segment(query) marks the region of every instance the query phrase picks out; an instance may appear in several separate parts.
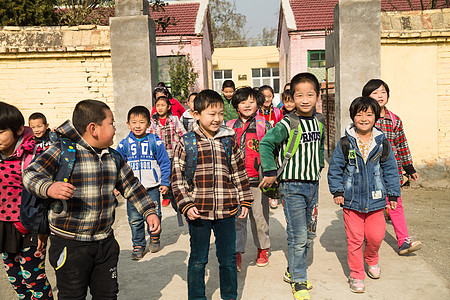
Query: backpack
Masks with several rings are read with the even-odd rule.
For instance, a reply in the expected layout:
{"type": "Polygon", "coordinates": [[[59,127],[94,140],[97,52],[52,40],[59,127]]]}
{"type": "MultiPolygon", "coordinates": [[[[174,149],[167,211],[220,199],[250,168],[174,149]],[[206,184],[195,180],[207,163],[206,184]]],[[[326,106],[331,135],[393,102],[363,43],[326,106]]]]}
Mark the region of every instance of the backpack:
{"type": "MultiPolygon", "coordinates": [[[[348,164],[350,159],[356,159],[355,154],[356,153],[348,151],[350,150],[350,144],[349,140],[347,136],[344,136],[340,138],[340,144],[343,155],[344,155],[346,164],[348,164]]],[[[391,146],[389,140],[385,139],[384,138],[382,145],[382,153],[380,159],[380,163],[384,163],[387,159],[390,152],[391,146]]]]}
{"type": "MultiPolygon", "coordinates": [[[[51,204],[55,201],[54,213],[59,214],[63,214],[67,213],[67,200],[57,200],[49,198],[45,199],[37,198],[30,193],[24,186],[23,188],[21,196],[20,221],[22,224],[29,232],[41,234],[50,234],[48,216],[48,212],[51,204]]],[[[60,138],[61,148],[60,162],[57,173],[54,179],[55,182],[58,181],[68,182],[73,170],[76,158],[76,143],[69,139],[65,138],[60,138]]],[[[115,150],[110,148],[110,153],[112,158],[116,165],[118,173],[120,171],[121,163],[121,155],[115,150]]],[[[24,158],[22,166],[22,170],[25,169],[28,164],[34,160],[35,150],[32,159],[24,158]]]]}
{"type": "MultiPolygon", "coordinates": [[[[260,140],[264,137],[266,128],[266,120],[263,116],[259,115],[257,115],[255,116],[256,128],[256,132],[258,141],[262,141],[260,140]]],[[[233,129],[235,122],[236,124],[237,119],[233,119],[226,122],[226,126],[233,129]]]]}
{"type": "Polygon", "coordinates": [[[392,112],[388,110],[388,112],[393,123],[393,130],[394,132],[397,131],[397,127],[396,123],[397,119],[396,115],[392,112]]]}
{"type": "MultiPolygon", "coordinates": [[[[193,181],[197,165],[198,152],[198,148],[196,136],[195,132],[191,131],[183,135],[183,140],[186,151],[186,163],[184,175],[189,187],[189,192],[192,192],[194,188],[194,183],[193,181]]],[[[230,170],[231,170],[231,163],[232,145],[231,136],[220,138],[225,150],[227,163],[230,170]]]]}
{"type": "MultiPolygon", "coordinates": [[[[156,158],[157,148],[157,146],[155,134],[151,133],[151,134],[147,134],[147,136],[146,136],[149,143],[149,146],[155,158],[156,158]],[[151,140],[150,135],[153,137],[151,140]]],[[[126,137],[123,141],[122,146],[123,144],[123,153],[129,154],[129,146],[128,137],[126,137]]]]}

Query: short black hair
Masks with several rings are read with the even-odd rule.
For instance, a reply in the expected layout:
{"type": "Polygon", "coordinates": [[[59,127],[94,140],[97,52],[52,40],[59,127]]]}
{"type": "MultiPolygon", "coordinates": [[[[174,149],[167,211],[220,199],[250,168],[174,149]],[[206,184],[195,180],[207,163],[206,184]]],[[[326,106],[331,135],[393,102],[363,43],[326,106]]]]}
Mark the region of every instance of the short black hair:
{"type": "Polygon", "coordinates": [[[23,116],[19,109],[16,107],[7,103],[0,101],[0,129],[5,130],[10,129],[13,133],[14,138],[17,139],[19,135],[18,134],[19,130],[25,125],[25,121],[23,116]]]}
{"type": "Polygon", "coordinates": [[[233,90],[237,89],[235,87],[235,83],[231,80],[225,80],[222,85],[222,90],[224,90],[226,88],[233,88],[233,90]]]}
{"type": "Polygon", "coordinates": [[[43,124],[45,125],[47,124],[47,120],[44,114],[43,114],[39,112],[34,112],[36,113],[31,114],[28,120],[29,123],[31,120],[35,120],[39,119],[42,120],[43,124]]]}
{"type": "Polygon", "coordinates": [[[284,91],[288,89],[288,87],[287,89],[288,85],[290,90],[290,82],[287,82],[284,86],[284,90],[283,88],[284,91]]]}
{"type": "Polygon", "coordinates": [[[250,98],[252,98],[256,100],[258,108],[262,106],[264,102],[264,98],[262,94],[259,91],[247,86],[246,87],[238,88],[234,94],[231,101],[232,104],[235,109],[238,110],[238,104],[250,98]]]}
{"type": "MultiPolygon", "coordinates": [[[[199,94],[197,92],[193,92],[192,94],[191,92],[187,98],[187,101],[189,101],[189,100],[192,96],[196,96],[199,94]]],[[[194,99],[195,101],[195,98],[194,99]]]]}
{"type": "Polygon", "coordinates": [[[387,98],[389,98],[389,88],[388,86],[383,80],[379,79],[370,79],[364,86],[362,92],[362,96],[364,96],[369,97],[373,91],[377,89],[382,85],[383,85],[387,93],[387,98]]]}
{"type": "Polygon", "coordinates": [[[274,95],[274,91],[273,88],[268,85],[264,85],[260,87],[259,88],[259,92],[261,92],[261,93],[265,90],[271,90],[269,91],[273,94],[271,95],[274,95]]]}
{"type": "Polygon", "coordinates": [[[303,72],[305,73],[300,73],[294,76],[291,81],[290,84],[291,97],[294,99],[295,88],[298,84],[306,82],[313,84],[317,96],[321,95],[320,94],[320,85],[318,80],[315,75],[307,72],[303,72]]]}
{"type": "Polygon", "coordinates": [[[207,89],[202,91],[196,96],[196,97],[194,101],[194,111],[196,111],[200,114],[203,110],[207,109],[207,107],[215,105],[223,105],[224,103],[222,97],[216,92],[212,90],[207,89]]]}
{"type": "Polygon", "coordinates": [[[150,121],[150,111],[144,106],[135,106],[129,110],[127,118],[127,122],[131,121],[130,120],[131,115],[140,116],[144,116],[149,123],[150,121]]]}
{"type": "Polygon", "coordinates": [[[364,97],[359,97],[353,100],[350,106],[349,110],[351,119],[354,121],[354,119],[357,113],[361,111],[367,111],[369,107],[370,107],[375,115],[375,123],[380,117],[380,115],[381,109],[377,101],[372,98],[367,96],[362,96],[364,97]]]}
{"type": "Polygon", "coordinates": [[[153,91],[153,98],[155,101],[156,104],[156,94],[159,93],[163,93],[166,97],[171,98],[170,96],[171,96],[170,92],[168,91],[166,87],[157,86],[153,91]]]}
{"type": "Polygon", "coordinates": [[[282,102],[284,102],[287,98],[291,98],[289,99],[293,100],[291,94],[290,89],[287,89],[283,91],[282,96],[282,102]]]}
{"type": "Polygon", "coordinates": [[[80,135],[83,135],[86,131],[86,127],[92,122],[100,126],[105,118],[106,120],[106,111],[111,109],[109,107],[106,103],[98,100],[87,99],[81,101],[77,103],[73,112],[72,119],[73,125],[80,135]]]}

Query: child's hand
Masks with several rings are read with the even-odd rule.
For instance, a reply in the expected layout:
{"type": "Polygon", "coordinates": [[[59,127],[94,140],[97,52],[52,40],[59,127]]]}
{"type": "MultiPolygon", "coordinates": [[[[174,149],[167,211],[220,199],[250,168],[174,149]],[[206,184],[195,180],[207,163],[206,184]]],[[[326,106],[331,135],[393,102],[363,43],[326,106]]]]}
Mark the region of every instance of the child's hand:
{"type": "Polygon", "coordinates": [[[161,185],[159,188],[160,193],[163,195],[164,195],[168,192],[169,188],[169,187],[161,185]]]}
{"type": "Polygon", "coordinates": [[[152,214],[148,216],[147,217],[146,219],[149,226],[149,229],[151,233],[155,235],[161,232],[160,222],[158,217],[156,214],[152,214]]]}
{"type": "Polygon", "coordinates": [[[54,199],[65,200],[67,200],[73,197],[75,188],[72,184],[64,182],[54,182],[47,190],[47,196],[54,199]]]}
{"type": "Polygon", "coordinates": [[[415,181],[419,179],[419,175],[416,173],[418,172],[411,174],[410,177],[412,181],[415,181]]]}
{"type": "Polygon", "coordinates": [[[262,189],[264,188],[271,187],[274,182],[275,182],[277,178],[276,176],[272,176],[270,177],[264,176],[263,179],[259,185],[259,188],[262,189]]]}
{"type": "Polygon", "coordinates": [[[397,207],[397,201],[390,201],[390,204],[388,208],[389,208],[393,210],[395,210],[397,207]]]}
{"type": "Polygon", "coordinates": [[[200,217],[199,212],[198,214],[198,210],[195,206],[193,207],[192,207],[188,210],[186,214],[187,214],[187,215],[190,220],[194,220],[200,217]]]}
{"type": "Polygon", "coordinates": [[[38,234],[38,243],[37,248],[38,250],[42,250],[46,248],[47,243],[48,235],[44,234],[38,234]]]}
{"type": "Polygon", "coordinates": [[[237,217],[240,219],[241,219],[245,218],[248,214],[248,208],[246,207],[241,207],[241,214],[237,217]]]}
{"type": "Polygon", "coordinates": [[[114,189],[114,196],[116,197],[120,195],[120,192],[116,189],[114,189]]]}
{"type": "Polygon", "coordinates": [[[343,206],[344,202],[344,197],[342,196],[338,196],[333,198],[335,204],[340,205],[342,204],[343,206]]]}

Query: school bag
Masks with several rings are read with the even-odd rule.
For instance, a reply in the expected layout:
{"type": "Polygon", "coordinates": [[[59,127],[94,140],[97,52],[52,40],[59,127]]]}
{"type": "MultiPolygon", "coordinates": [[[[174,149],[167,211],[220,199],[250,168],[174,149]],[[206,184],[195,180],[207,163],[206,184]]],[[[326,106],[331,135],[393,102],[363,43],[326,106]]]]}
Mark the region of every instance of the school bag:
{"type": "MultiPolygon", "coordinates": [[[[346,165],[348,164],[350,159],[355,159],[356,157],[354,150],[350,152],[350,145],[351,147],[349,140],[347,136],[344,136],[340,138],[340,143],[341,149],[345,159],[346,165]]],[[[382,153],[380,159],[380,163],[384,163],[387,159],[390,152],[391,146],[389,140],[385,139],[384,138],[382,145],[382,153]]]]}
{"type": "Polygon", "coordinates": [[[388,110],[388,112],[393,123],[393,131],[396,132],[397,130],[397,125],[396,123],[397,119],[396,115],[392,112],[388,110]]]}
{"type": "MultiPolygon", "coordinates": [[[[284,170],[284,169],[291,158],[297,150],[301,140],[302,132],[300,121],[297,115],[293,112],[287,115],[290,121],[289,138],[287,145],[284,152],[284,158],[281,165],[277,170],[277,179],[280,177],[284,170]]],[[[279,184],[274,183],[271,187],[262,189],[263,194],[270,198],[274,199],[278,199],[280,197],[279,192],[279,184]]],[[[320,130],[320,139],[322,139],[323,133],[323,123],[315,116],[313,117],[318,121],[320,130]]]]}
{"type": "MultiPolygon", "coordinates": [[[[263,116],[259,115],[256,115],[255,118],[256,128],[256,132],[258,141],[262,141],[261,140],[265,134],[266,126],[266,120],[263,116]]],[[[233,129],[235,122],[236,124],[237,119],[233,119],[226,122],[226,126],[233,129]]]]}
{"type": "MultiPolygon", "coordinates": [[[[22,224],[29,232],[41,234],[50,234],[48,216],[48,212],[52,203],[56,203],[53,210],[55,214],[67,214],[67,200],[52,199],[50,198],[44,199],[38,198],[33,195],[23,186],[21,197],[20,220],[22,224]]],[[[60,160],[58,170],[53,181],[59,181],[68,182],[73,170],[76,158],[76,143],[69,139],[65,138],[60,138],[61,150],[60,160]]],[[[110,148],[110,153],[114,162],[115,162],[118,172],[120,171],[121,163],[121,155],[115,150],[110,148]]],[[[25,158],[22,167],[22,171],[35,159],[34,154],[32,158],[25,158]]]]}

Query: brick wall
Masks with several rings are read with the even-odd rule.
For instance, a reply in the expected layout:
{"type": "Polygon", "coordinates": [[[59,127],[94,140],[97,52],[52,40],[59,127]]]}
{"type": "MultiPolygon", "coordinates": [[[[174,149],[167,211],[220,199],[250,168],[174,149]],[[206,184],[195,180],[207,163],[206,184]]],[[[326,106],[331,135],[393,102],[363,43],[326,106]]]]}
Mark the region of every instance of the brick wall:
{"type": "Polygon", "coordinates": [[[16,105],[22,112],[26,120],[32,112],[40,111],[47,116],[50,126],[57,126],[67,119],[71,117],[73,108],[78,101],[85,99],[96,99],[104,101],[113,109],[113,91],[109,39],[109,26],[86,25],[75,27],[6,27],[0,28],[0,100],[16,105]]]}

